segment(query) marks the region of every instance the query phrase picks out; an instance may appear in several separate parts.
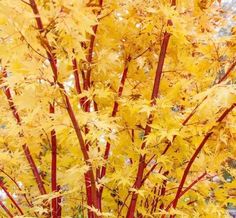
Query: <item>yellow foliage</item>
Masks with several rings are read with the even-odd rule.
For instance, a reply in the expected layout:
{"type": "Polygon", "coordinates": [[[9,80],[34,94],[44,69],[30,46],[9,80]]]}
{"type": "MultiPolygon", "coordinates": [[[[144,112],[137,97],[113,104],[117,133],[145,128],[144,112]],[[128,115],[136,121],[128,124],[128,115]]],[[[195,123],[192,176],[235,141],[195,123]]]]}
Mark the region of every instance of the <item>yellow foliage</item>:
{"type": "Polygon", "coordinates": [[[236,206],[235,196],[236,114],[234,109],[236,102],[235,70],[236,64],[235,55],[236,47],[235,26],[224,37],[219,34],[220,30],[227,28],[229,20],[236,20],[232,12],[221,7],[221,1],[209,0],[159,0],[134,0],[130,1],[116,0],[0,0],[0,165],[1,217],[75,217],[79,218],[124,217],[160,217],[174,215],[178,217],[228,217],[227,206],[231,205],[236,206]]]}

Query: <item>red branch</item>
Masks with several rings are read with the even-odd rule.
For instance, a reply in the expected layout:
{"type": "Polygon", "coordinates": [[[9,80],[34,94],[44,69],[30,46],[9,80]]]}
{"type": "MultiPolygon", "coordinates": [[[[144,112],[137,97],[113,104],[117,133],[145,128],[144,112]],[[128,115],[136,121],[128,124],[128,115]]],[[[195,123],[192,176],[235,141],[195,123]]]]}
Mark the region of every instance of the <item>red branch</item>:
{"type": "Polygon", "coordinates": [[[10,218],[11,218],[15,217],[13,215],[8,209],[2,202],[3,201],[0,201],[0,205],[10,218]]]}
{"type": "MultiPolygon", "coordinates": [[[[82,75],[84,87],[85,90],[87,90],[90,88],[91,84],[91,73],[92,69],[91,65],[93,60],[93,55],[95,42],[97,30],[98,30],[98,25],[97,23],[94,27],[93,25],[93,30],[94,34],[92,35],[91,35],[89,47],[87,58],[88,66],[87,74],[86,76],[82,70],[82,75]]],[[[85,97],[80,100],[81,107],[87,112],[90,112],[90,104],[91,104],[90,100],[87,99],[87,97],[85,97]]],[[[103,0],[99,0],[99,3],[100,9],[97,14],[98,17],[101,13],[103,2],[103,0]]],[[[89,129],[86,125],[85,127],[85,134],[87,134],[89,133],[89,129]]],[[[88,151],[89,149],[89,143],[86,143],[86,147],[88,151]]]]}
{"type": "Polygon", "coordinates": [[[143,178],[141,182],[141,187],[152,172],[153,172],[157,165],[158,164],[154,164],[151,168],[146,174],[147,175],[143,176],[143,178]]]}
{"type": "MultiPolygon", "coordinates": [[[[91,66],[93,59],[93,54],[95,42],[96,35],[98,27],[98,24],[94,26],[93,27],[94,34],[92,35],[91,35],[88,53],[87,57],[88,65],[87,75],[85,76],[81,75],[83,76],[84,88],[86,91],[91,85],[91,73],[92,69],[91,66]]],[[[92,191],[90,186],[91,180],[88,175],[85,175],[85,181],[87,189],[86,190],[88,198],[88,205],[92,201],[90,192],[92,191]]],[[[85,97],[81,99],[80,100],[80,104],[84,111],[89,112],[90,110],[90,106],[91,102],[85,97]]],[[[99,192],[97,192],[97,197],[98,203],[97,201],[98,207],[98,209],[101,210],[101,193],[99,192]]],[[[101,8],[98,13],[97,16],[99,16],[101,12],[103,3],[103,0],[99,0],[99,5],[101,8]]],[[[89,129],[86,125],[85,127],[85,134],[87,134],[89,133],[89,129]]],[[[86,146],[87,152],[89,149],[89,142],[86,142],[86,146]]],[[[99,177],[99,169],[98,170],[97,168],[96,173],[99,177]]],[[[91,211],[88,212],[89,217],[92,216],[91,213],[91,211]]],[[[77,81],[79,77],[75,78],[77,81]]],[[[80,90],[77,90],[78,94],[79,93],[78,91],[80,90]]],[[[95,104],[94,104],[94,105],[98,106],[95,104]]]]}
{"type": "MultiPolygon", "coordinates": [[[[119,99],[122,95],[124,87],[128,72],[128,62],[130,62],[130,58],[129,56],[126,62],[125,60],[125,66],[123,71],[122,76],[118,90],[118,97],[119,99]]],[[[110,143],[108,142],[107,141],[106,146],[104,157],[104,160],[107,160],[109,155],[110,149],[110,143]]],[[[117,101],[115,101],[114,104],[112,112],[112,117],[115,117],[118,111],[118,107],[119,105],[117,101]]],[[[103,166],[102,169],[101,174],[101,178],[103,178],[105,176],[106,172],[106,166],[103,166]]]]}
{"type": "MultiPolygon", "coordinates": [[[[158,196],[164,196],[166,192],[166,188],[167,180],[166,178],[164,181],[163,179],[163,183],[161,187],[160,188],[160,195],[158,196]]],[[[164,208],[164,203],[162,202],[159,208],[162,209],[164,208]]],[[[169,174],[169,171],[166,171],[166,173],[165,171],[163,175],[166,176],[169,174]]]]}
{"type": "MultiPolygon", "coordinates": [[[[42,195],[47,193],[44,187],[43,182],[41,178],[35,163],[29,150],[28,146],[25,144],[23,145],[22,145],[24,152],[30,166],[35,178],[37,184],[40,192],[42,195]]],[[[18,112],[14,104],[13,99],[10,90],[10,88],[6,86],[5,85],[4,90],[5,94],[7,98],[11,111],[12,109],[13,116],[14,116],[16,120],[18,125],[20,126],[21,124],[21,120],[18,112]]],[[[4,69],[2,73],[3,73],[3,76],[6,80],[7,76],[7,73],[5,69],[4,69]]],[[[24,136],[22,134],[22,132],[20,136],[24,136]]]]}
{"type": "Polygon", "coordinates": [[[150,214],[152,214],[155,210],[156,203],[157,199],[156,195],[157,191],[157,185],[155,185],[154,188],[153,193],[153,197],[154,195],[152,202],[151,203],[151,207],[150,214]]]}
{"type": "MultiPolygon", "coordinates": [[[[14,178],[7,173],[2,169],[0,169],[1,172],[5,175],[15,184],[19,191],[23,191],[22,190],[14,178]]],[[[33,207],[32,203],[29,201],[25,193],[23,195],[26,201],[30,207],[33,207]]]]}
{"type": "MultiPolygon", "coordinates": [[[[51,65],[52,65],[52,69],[54,74],[54,81],[57,81],[58,75],[58,73],[56,65],[56,60],[53,54],[53,50],[49,44],[48,41],[49,40],[43,40],[42,43],[46,50],[47,55],[51,65]]],[[[38,9],[37,5],[35,1],[36,0],[29,0],[30,4],[29,4],[32,9],[35,16],[35,18],[40,35],[41,34],[44,32],[44,28],[43,25],[38,9]]],[[[46,39],[46,36],[44,36],[45,39],[46,39]]],[[[42,35],[41,36],[43,37],[42,35]]]]}
{"type": "MultiPolygon", "coordinates": [[[[200,103],[196,105],[196,106],[192,111],[185,119],[182,123],[182,126],[185,126],[188,122],[193,116],[196,112],[199,107],[207,98],[207,95],[200,103]]],[[[229,75],[232,71],[236,65],[236,61],[232,63],[226,72],[223,76],[222,79],[221,77],[217,83],[218,84],[219,84],[225,80],[229,75]]],[[[174,141],[177,136],[175,135],[174,134],[172,141],[173,142],[169,141],[167,144],[163,152],[162,153],[163,156],[168,150],[174,141]]]]}
{"type": "MultiPolygon", "coordinates": [[[[179,199],[188,191],[197,183],[200,181],[202,181],[200,180],[208,174],[205,172],[195,180],[187,187],[180,193],[179,199]]],[[[172,201],[166,208],[165,210],[168,211],[171,206],[172,205],[174,201],[172,201]]]]}
{"type": "Polygon", "coordinates": [[[23,214],[24,216],[24,214],[22,210],[18,204],[12,196],[8,191],[4,184],[2,180],[0,180],[0,186],[6,194],[7,196],[12,202],[16,207],[22,216],[23,214]]]}
{"type": "Polygon", "coordinates": [[[76,58],[75,58],[72,60],[73,68],[75,83],[75,87],[78,94],[82,93],[81,92],[80,82],[78,68],[78,64],[76,58]]]}
{"type": "MultiPolygon", "coordinates": [[[[175,197],[173,201],[173,208],[176,208],[177,204],[181,194],[184,184],[189,173],[191,167],[198,155],[210,137],[213,133],[214,126],[211,130],[209,130],[197,148],[189,161],[185,169],[176,193],[175,197]]],[[[217,122],[220,123],[233,109],[236,105],[236,104],[233,104],[230,108],[226,109],[222,115],[217,119],[217,122]]]]}
{"type": "Polygon", "coordinates": [[[23,148],[24,152],[29,163],[34,175],[36,181],[40,192],[42,195],[47,193],[46,192],[44,185],[37,168],[35,163],[29,150],[28,146],[25,144],[24,143],[23,148]]]}
{"type": "Polygon", "coordinates": [[[169,42],[170,34],[171,33],[165,32],[163,37],[163,41],[161,47],[160,53],[159,56],[158,65],[156,70],[156,74],[154,82],[153,90],[151,98],[154,102],[158,96],[159,92],[160,82],[162,74],[164,64],[166,53],[167,47],[169,42]]]}
{"type": "MultiPolygon", "coordinates": [[[[125,59],[125,64],[124,68],[120,82],[120,84],[118,90],[118,97],[119,99],[122,95],[126,79],[127,79],[128,69],[128,64],[131,60],[131,58],[129,55],[126,61],[125,59]]],[[[109,156],[111,144],[108,142],[107,141],[104,156],[104,160],[107,160],[109,156]]],[[[118,105],[117,99],[114,103],[112,113],[112,117],[115,117],[118,111],[119,103],[118,105]]],[[[99,175],[101,179],[102,178],[106,175],[106,171],[107,167],[106,165],[102,167],[101,172],[101,173],[96,174],[99,175]]],[[[98,193],[99,201],[99,205],[101,209],[101,198],[103,190],[103,187],[101,187],[98,193]]]]}
{"type": "MultiPolygon", "coordinates": [[[[153,105],[157,104],[156,103],[156,99],[158,96],[159,92],[160,82],[163,70],[164,63],[167,49],[170,37],[170,33],[166,32],[164,32],[164,34],[160,52],[159,57],[158,63],[155,76],[152,94],[151,98],[152,104],[153,105]]],[[[140,155],[139,162],[138,171],[137,173],[134,187],[137,189],[141,188],[143,178],[144,170],[146,166],[145,162],[146,156],[147,155],[140,155]]],[[[133,218],[135,210],[138,197],[138,193],[134,193],[133,192],[132,197],[127,214],[126,218],[133,218]]],[[[144,137],[146,137],[151,131],[150,123],[151,125],[152,123],[153,116],[151,114],[148,118],[147,123],[145,129],[144,137]]],[[[145,149],[146,144],[147,143],[143,142],[141,148],[141,149],[145,149]]],[[[171,6],[175,6],[176,2],[172,0],[171,6]]],[[[168,20],[167,25],[172,25],[172,24],[171,20],[168,20]]]]}
{"type": "MultiPolygon", "coordinates": [[[[62,196],[59,196],[57,200],[57,218],[61,218],[62,208],[61,209],[61,204],[62,196]]],[[[60,189],[60,185],[57,186],[57,191],[59,192],[61,188],[60,189]]]]}
{"type": "Polygon", "coordinates": [[[224,81],[235,67],[236,65],[236,61],[234,62],[233,62],[223,76],[224,77],[221,77],[217,83],[218,84],[219,84],[224,81]]]}
{"type": "MultiPolygon", "coordinates": [[[[56,133],[54,129],[51,132],[51,148],[52,152],[51,167],[51,188],[52,192],[56,192],[57,190],[57,142],[56,133]]],[[[57,218],[57,202],[58,198],[53,198],[52,201],[52,216],[53,218],[57,218]]],[[[55,112],[55,105],[50,103],[50,109],[49,109],[51,114],[54,114],[55,112]]]]}
{"type": "MultiPolygon", "coordinates": [[[[60,87],[63,98],[64,96],[67,111],[72,123],[78,139],[83,156],[86,163],[90,168],[86,174],[85,175],[85,181],[89,176],[91,191],[89,192],[89,196],[90,194],[92,199],[92,204],[88,206],[93,206],[97,209],[97,196],[95,180],[91,164],[89,161],[89,156],[86,147],[86,145],[83,138],[81,130],[79,126],[72,107],[70,101],[63,84],[62,84],[57,81],[58,75],[58,71],[56,63],[56,58],[52,51],[53,51],[46,36],[40,36],[43,37],[44,46],[47,53],[48,59],[50,63],[54,76],[54,82],[60,87]]],[[[44,32],[44,28],[43,25],[35,0],[30,0],[30,5],[35,15],[35,17],[37,24],[38,29],[40,33],[44,32]]],[[[97,215],[93,213],[92,216],[97,217],[97,215]]],[[[88,187],[86,186],[86,188],[90,188],[88,187]]]]}
{"type": "MultiPolygon", "coordinates": [[[[94,44],[95,44],[96,35],[98,28],[98,24],[93,27],[94,34],[91,36],[89,48],[87,59],[89,66],[89,68],[87,74],[87,84],[89,88],[91,83],[90,81],[91,75],[91,70],[92,70],[91,66],[93,59],[94,44]]],[[[101,13],[103,3],[103,0],[99,0],[99,5],[101,8],[98,12],[97,15],[98,17],[101,13]]]]}
{"type": "Polygon", "coordinates": [[[64,85],[58,82],[57,84],[58,84],[62,91],[62,93],[65,99],[66,108],[72,123],[78,139],[83,156],[86,163],[90,168],[89,170],[85,175],[85,181],[89,177],[91,184],[89,184],[89,188],[91,186],[92,191],[88,193],[92,193],[92,200],[95,207],[97,208],[97,203],[96,190],[95,179],[92,168],[91,164],[89,161],[89,156],[86,147],[86,145],[83,138],[82,133],[76,118],[72,107],[68,97],[65,91],[64,85]]]}

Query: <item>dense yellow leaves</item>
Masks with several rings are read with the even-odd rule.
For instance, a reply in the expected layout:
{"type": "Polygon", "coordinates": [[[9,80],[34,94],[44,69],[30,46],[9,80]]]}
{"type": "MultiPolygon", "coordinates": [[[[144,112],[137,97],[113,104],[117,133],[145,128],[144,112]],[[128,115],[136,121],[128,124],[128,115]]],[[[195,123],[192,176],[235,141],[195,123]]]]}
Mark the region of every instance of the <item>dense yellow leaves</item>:
{"type": "MultiPolygon", "coordinates": [[[[33,0],[0,0],[0,122],[0,179],[17,201],[23,212],[22,216],[8,196],[0,199],[15,217],[60,217],[54,214],[53,204],[56,198],[58,210],[62,212],[61,217],[70,217],[85,218],[93,213],[95,217],[126,217],[129,206],[133,195],[138,195],[134,217],[148,217],[157,218],[163,215],[176,215],[176,217],[228,217],[227,206],[236,204],[235,192],[236,113],[233,109],[219,121],[223,113],[236,103],[235,62],[236,41],[234,27],[224,36],[219,32],[228,27],[227,18],[234,20],[232,12],[223,10],[220,1],[206,0],[181,0],[171,6],[170,1],[138,0],[126,1],[102,0],[35,0],[38,12],[32,4],[33,0]],[[190,167],[176,206],[173,208],[173,202],[181,180],[192,157],[208,134],[209,136],[190,167]],[[28,147],[46,191],[45,195],[39,192],[38,183],[22,147],[28,147]],[[151,99],[155,76],[161,72],[159,89],[155,101],[151,99]],[[157,70],[157,65],[164,56],[164,66],[157,70]],[[145,166],[141,176],[139,165],[145,166]],[[206,172],[205,176],[197,181],[197,177],[206,172]],[[162,50],[166,44],[166,51],[162,50]]],[[[1,207],[2,212],[1,217],[7,217],[5,207],[1,207]]]]}

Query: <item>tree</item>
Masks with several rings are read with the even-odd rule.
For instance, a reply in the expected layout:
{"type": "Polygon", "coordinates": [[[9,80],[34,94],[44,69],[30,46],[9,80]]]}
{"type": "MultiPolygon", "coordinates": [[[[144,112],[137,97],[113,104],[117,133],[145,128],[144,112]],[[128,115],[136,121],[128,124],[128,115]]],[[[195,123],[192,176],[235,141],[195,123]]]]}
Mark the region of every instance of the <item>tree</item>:
{"type": "Polygon", "coordinates": [[[235,123],[236,117],[235,55],[236,45],[235,30],[225,36],[219,36],[218,30],[228,25],[226,17],[234,18],[232,12],[222,9],[220,1],[207,0],[177,1],[135,0],[131,1],[79,0],[11,0],[0,0],[1,115],[0,150],[0,186],[5,196],[0,201],[2,217],[87,217],[91,218],[106,217],[225,217],[229,216],[225,208],[230,204],[235,204],[235,180],[226,181],[224,176],[227,172],[233,179],[236,173],[234,168],[236,131],[235,123]],[[217,175],[219,182],[215,182],[217,175]]]}

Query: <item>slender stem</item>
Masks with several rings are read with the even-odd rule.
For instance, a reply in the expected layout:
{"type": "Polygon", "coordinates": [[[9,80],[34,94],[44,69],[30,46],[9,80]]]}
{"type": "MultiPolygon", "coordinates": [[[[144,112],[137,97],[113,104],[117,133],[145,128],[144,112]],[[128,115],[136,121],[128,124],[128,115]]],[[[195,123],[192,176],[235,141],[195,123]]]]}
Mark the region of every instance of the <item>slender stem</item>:
{"type": "Polygon", "coordinates": [[[154,195],[152,202],[151,203],[151,207],[150,214],[152,214],[154,212],[156,199],[157,199],[156,195],[157,191],[157,185],[155,185],[154,188],[153,193],[153,197],[154,195]]]}
{"type": "MultiPolygon", "coordinates": [[[[5,175],[15,184],[19,191],[23,191],[22,190],[14,178],[7,173],[2,169],[0,169],[1,172],[5,175]]],[[[26,195],[27,194],[23,194],[24,197],[26,201],[30,207],[33,207],[32,203],[30,202],[26,195]]]]}
{"type": "MultiPolygon", "coordinates": [[[[52,152],[51,167],[51,188],[52,192],[56,192],[57,190],[57,142],[56,133],[54,129],[51,132],[51,148],[52,152]]],[[[57,218],[57,198],[53,198],[52,201],[52,216],[53,218],[57,218]]],[[[50,113],[54,114],[55,112],[55,105],[50,103],[50,113]]]]}
{"type": "Polygon", "coordinates": [[[95,207],[97,208],[97,199],[96,195],[97,195],[94,173],[93,174],[92,166],[89,160],[89,156],[87,151],[85,142],[83,138],[81,130],[79,126],[69,99],[69,98],[65,92],[65,88],[64,88],[63,84],[59,83],[58,84],[62,91],[62,95],[64,96],[65,100],[66,108],[73,125],[74,129],[76,133],[84,159],[86,163],[90,168],[88,172],[85,174],[85,178],[86,182],[88,177],[89,177],[91,184],[89,184],[91,187],[92,201],[95,207]]]}
{"type": "Polygon", "coordinates": [[[12,202],[16,207],[22,216],[23,214],[24,216],[24,214],[22,210],[18,204],[12,196],[8,191],[4,184],[2,180],[0,180],[0,186],[6,194],[7,196],[12,202]]]}
{"type": "MultiPolygon", "coordinates": [[[[162,74],[165,59],[168,43],[169,43],[170,33],[166,32],[165,32],[163,37],[163,41],[162,43],[159,57],[158,64],[156,71],[156,75],[155,77],[153,89],[152,93],[151,100],[155,101],[155,100],[158,96],[159,92],[160,82],[162,74]]],[[[155,104],[154,102],[153,104],[155,104]]]]}
{"type": "Polygon", "coordinates": [[[52,67],[53,72],[54,76],[54,81],[57,81],[58,75],[57,67],[56,64],[56,60],[53,53],[53,50],[48,41],[46,36],[42,36],[42,33],[45,31],[44,28],[41,17],[40,16],[37,5],[35,1],[36,0],[29,0],[30,4],[29,4],[32,9],[33,13],[34,13],[36,22],[37,24],[38,30],[41,35],[45,40],[42,41],[42,43],[45,48],[47,55],[48,58],[52,67]]]}
{"type": "MultiPolygon", "coordinates": [[[[200,180],[208,174],[205,172],[203,174],[196,179],[188,186],[182,191],[179,197],[180,198],[181,197],[188,191],[197,183],[200,181],[202,181],[200,180]]],[[[175,201],[172,201],[166,208],[165,210],[168,211],[173,203],[175,201]]]]}
{"type": "MultiPolygon", "coordinates": [[[[154,105],[156,104],[156,98],[158,97],[160,84],[165,58],[168,45],[170,36],[170,33],[166,32],[164,32],[164,34],[160,52],[158,63],[155,76],[153,88],[151,98],[151,104],[154,105]]],[[[138,171],[136,177],[135,184],[135,188],[138,189],[141,187],[142,183],[144,170],[146,166],[145,161],[146,155],[140,155],[139,162],[138,171]]],[[[129,208],[127,213],[126,218],[133,218],[134,216],[138,195],[137,193],[133,193],[129,208]]],[[[151,128],[150,125],[152,122],[153,117],[151,114],[148,118],[146,126],[144,135],[145,137],[151,132],[151,128]]],[[[146,144],[144,141],[141,146],[141,150],[145,148],[146,144]]],[[[172,21],[168,20],[167,25],[172,25],[172,21]]],[[[172,6],[174,6],[176,1],[172,1],[172,6]]]]}
{"type": "Polygon", "coordinates": [[[141,182],[141,187],[152,172],[153,172],[157,165],[158,164],[154,164],[151,168],[146,174],[147,175],[143,176],[143,178],[141,182]]]}
{"type": "Polygon", "coordinates": [[[208,174],[205,172],[195,180],[187,187],[181,192],[180,197],[181,197],[188,191],[197,183],[204,177],[208,174]]]}
{"type": "MultiPolygon", "coordinates": [[[[87,57],[88,65],[89,63],[89,68],[87,74],[87,79],[86,77],[88,87],[90,87],[91,83],[91,70],[92,70],[91,66],[93,59],[94,46],[95,44],[96,35],[98,28],[98,24],[96,24],[93,28],[94,34],[92,35],[91,36],[90,40],[89,49],[87,57]]],[[[99,5],[101,8],[98,12],[97,15],[98,17],[101,13],[102,8],[103,4],[103,0],[99,0],[99,5]]]]}
{"type": "MultiPolygon", "coordinates": [[[[122,205],[120,209],[119,208],[117,217],[120,217],[121,215],[122,209],[123,211],[124,206],[126,206],[126,203],[128,199],[131,194],[131,192],[129,192],[124,200],[122,205]]],[[[132,188],[134,187],[133,185],[132,188]]],[[[127,207],[128,209],[128,206],[127,207]]]]}
{"type": "MultiPolygon", "coordinates": [[[[30,166],[35,178],[37,184],[40,192],[42,195],[47,193],[46,192],[44,185],[37,168],[35,163],[29,150],[28,146],[25,144],[23,145],[22,145],[24,152],[30,166]]],[[[4,89],[5,94],[7,98],[10,108],[12,111],[14,118],[15,116],[16,121],[19,126],[21,125],[21,120],[18,112],[13,101],[13,100],[10,89],[8,86],[5,86],[4,89]]],[[[5,69],[3,67],[3,71],[2,73],[4,78],[6,79],[7,77],[7,73],[5,69]]],[[[19,135],[22,137],[23,136],[23,132],[19,135]]]]}
{"type": "MultiPolygon", "coordinates": [[[[185,119],[182,123],[182,126],[185,126],[193,116],[196,112],[199,107],[207,98],[207,95],[200,103],[195,106],[195,107],[191,112],[185,119]]],[[[222,83],[229,75],[235,67],[236,65],[236,61],[234,61],[230,66],[226,72],[219,80],[217,83],[218,84],[222,83]]],[[[163,156],[169,149],[173,143],[177,136],[178,135],[174,135],[172,141],[169,141],[166,146],[163,152],[162,153],[163,156]]]]}
{"type": "Polygon", "coordinates": [[[2,202],[3,201],[0,201],[0,205],[10,218],[11,218],[15,217],[13,215],[8,209],[2,202]]]}
{"type": "Polygon", "coordinates": [[[44,32],[44,29],[42,21],[40,16],[39,13],[35,0],[31,0],[28,2],[30,2],[29,6],[31,7],[35,15],[35,20],[36,20],[39,32],[42,33],[44,32]]]}
{"type": "MultiPolygon", "coordinates": [[[[118,97],[119,99],[122,95],[126,79],[127,79],[128,69],[128,64],[130,61],[131,60],[129,56],[126,62],[125,60],[125,64],[121,79],[120,84],[118,90],[118,97]]],[[[104,160],[107,160],[110,152],[110,143],[108,142],[107,141],[104,155],[104,160]]],[[[112,117],[115,117],[118,111],[118,107],[119,105],[117,101],[115,101],[113,107],[112,113],[112,117]]],[[[101,172],[101,178],[103,178],[105,176],[106,172],[106,166],[103,166],[101,172]]]]}
{"type": "Polygon", "coordinates": [[[156,154],[154,154],[146,163],[147,166],[150,162],[151,164],[152,159],[153,161],[156,156],[156,154]]]}
{"type": "MultiPolygon", "coordinates": [[[[91,86],[91,72],[92,70],[91,65],[93,60],[93,56],[95,41],[97,31],[98,27],[98,24],[93,27],[94,34],[92,36],[91,34],[89,49],[87,57],[88,65],[89,65],[87,73],[87,75],[85,78],[85,74],[83,77],[85,91],[86,90],[91,86]]],[[[80,100],[81,107],[84,108],[85,111],[88,112],[90,111],[90,106],[91,102],[88,99],[84,98],[80,100]]],[[[99,210],[101,211],[101,192],[97,191],[97,205],[99,210]]],[[[86,190],[88,198],[88,202],[92,201],[91,200],[89,196],[92,195],[88,192],[91,192],[90,187],[86,185],[86,190]]],[[[99,0],[99,5],[101,8],[98,13],[97,15],[98,17],[101,13],[103,2],[103,0],[99,0]]],[[[92,181],[89,181],[88,175],[85,175],[85,182],[89,184],[92,181]]],[[[85,128],[85,133],[86,135],[89,131],[89,130],[86,125],[85,128]]],[[[96,179],[98,178],[97,176],[101,173],[97,172],[100,170],[98,168],[96,171],[96,179]]],[[[88,152],[89,149],[89,143],[86,143],[86,148],[88,152]]],[[[90,213],[91,213],[89,210],[88,214],[90,217],[90,213]]],[[[74,79],[77,79],[78,81],[78,77],[74,79]]],[[[77,88],[78,89],[77,92],[79,92],[79,89],[77,88]]]]}
{"type": "MultiPolygon", "coordinates": [[[[209,130],[197,148],[189,161],[184,171],[177,191],[175,197],[173,201],[173,208],[176,208],[178,201],[180,197],[181,192],[187,177],[189,173],[191,167],[198,155],[210,137],[213,133],[214,126],[211,130],[209,130]]],[[[236,104],[233,104],[230,108],[226,109],[222,114],[217,120],[218,124],[219,123],[233,110],[236,105],[236,104]]]]}
{"type": "Polygon", "coordinates": [[[42,179],[39,173],[35,163],[29,150],[28,146],[25,144],[22,146],[26,157],[29,163],[34,175],[36,181],[40,192],[42,195],[45,194],[46,194],[46,190],[43,183],[42,179]]]}
{"type": "MultiPolygon", "coordinates": [[[[91,163],[89,161],[89,156],[86,147],[86,145],[83,138],[82,133],[76,118],[72,107],[70,101],[63,84],[59,83],[57,79],[58,77],[58,71],[56,63],[56,58],[52,51],[54,51],[53,50],[46,36],[42,36],[44,37],[44,45],[54,76],[54,82],[60,87],[63,98],[64,96],[67,111],[72,123],[78,139],[83,156],[86,163],[89,167],[90,167],[88,171],[85,175],[85,180],[88,175],[91,183],[91,192],[88,194],[92,195],[92,204],[88,206],[93,206],[97,209],[97,194],[95,180],[94,174],[93,172],[91,163]]],[[[44,32],[44,28],[43,25],[35,0],[30,0],[30,5],[32,9],[35,16],[36,21],[39,32],[42,33],[44,32]]],[[[93,214],[94,217],[97,217],[97,215],[93,214]]]]}
{"type": "MultiPolygon", "coordinates": [[[[91,185],[91,181],[90,177],[88,173],[87,172],[84,176],[86,189],[87,203],[90,206],[94,205],[93,204],[92,190],[91,185]]],[[[93,213],[89,208],[88,211],[88,218],[93,218],[93,213]]],[[[97,190],[96,191],[97,193],[97,190]]]]}
{"type": "MultiPolygon", "coordinates": [[[[163,183],[162,186],[160,190],[160,194],[159,197],[162,196],[164,196],[166,192],[167,179],[165,179],[164,181],[163,179],[163,183]]],[[[162,210],[164,207],[164,203],[162,202],[160,206],[160,210],[162,210]]],[[[169,171],[166,171],[166,173],[165,171],[163,175],[166,176],[169,174],[169,171]]]]}
{"type": "MultiPolygon", "coordinates": [[[[10,89],[9,87],[5,86],[4,89],[5,94],[7,98],[11,111],[12,109],[13,116],[14,116],[16,120],[18,125],[21,125],[21,120],[17,110],[14,104],[10,89]]],[[[7,79],[7,73],[5,69],[4,69],[2,73],[4,78],[7,79]]]]}
{"type": "MultiPolygon", "coordinates": [[[[118,93],[117,95],[119,99],[122,95],[126,79],[127,79],[128,69],[128,65],[131,60],[131,58],[129,55],[125,61],[124,68],[120,82],[120,84],[118,89],[118,93]]],[[[104,156],[104,160],[107,160],[109,156],[110,150],[111,145],[110,142],[107,142],[106,144],[104,156]]],[[[119,103],[118,105],[117,99],[114,103],[111,116],[114,117],[115,117],[118,111],[119,103]]],[[[107,165],[104,165],[101,170],[101,173],[96,174],[99,175],[102,179],[106,174],[107,165]]],[[[101,209],[101,199],[103,191],[103,187],[101,187],[98,193],[99,197],[100,207],[101,209]]]]}
{"type": "Polygon", "coordinates": [[[236,65],[236,61],[234,61],[230,66],[223,76],[221,77],[217,83],[218,84],[219,84],[225,80],[229,75],[235,67],[236,65]]]}
{"type": "MultiPolygon", "coordinates": [[[[58,197],[57,202],[57,218],[61,218],[62,209],[61,204],[62,197],[60,197],[62,196],[58,197]]],[[[61,188],[60,189],[60,185],[57,186],[57,191],[59,192],[61,188]]]]}
{"type": "MultiPolygon", "coordinates": [[[[89,90],[88,89],[91,85],[91,73],[92,69],[91,65],[93,60],[94,47],[95,43],[96,35],[98,27],[98,24],[96,24],[93,28],[94,33],[95,34],[91,35],[89,47],[87,58],[88,64],[87,76],[85,77],[84,78],[84,86],[85,90],[89,90]]],[[[91,102],[86,97],[80,100],[81,105],[84,109],[86,112],[90,112],[90,106],[91,102]]],[[[99,3],[100,9],[97,14],[98,17],[101,13],[103,2],[103,0],[99,0],[99,3]]],[[[86,125],[85,127],[85,134],[87,134],[89,133],[89,129],[86,125]]],[[[88,151],[89,149],[89,143],[86,143],[86,147],[88,151]]],[[[101,210],[101,207],[98,208],[101,210]]],[[[100,201],[99,199],[98,201],[100,201]]]]}
{"type": "MultiPolygon", "coordinates": [[[[126,204],[125,204],[132,192],[128,192],[128,193],[125,199],[123,204],[118,212],[117,218],[118,217],[120,216],[123,209],[124,205],[126,206],[126,204]]],[[[143,178],[141,186],[143,185],[145,181],[148,177],[144,176],[144,180],[143,178]]],[[[156,163],[154,168],[152,167],[150,171],[150,173],[154,170],[157,165],[156,163]]],[[[161,173],[162,167],[161,167],[158,173],[161,173]]],[[[136,184],[133,184],[132,188],[134,188],[134,185],[136,184]]],[[[145,163],[146,165],[148,164],[146,163],[145,163]]]]}
{"type": "MultiPolygon", "coordinates": [[[[75,57],[72,61],[74,73],[75,87],[77,94],[81,94],[82,90],[81,89],[79,75],[78,68],[78,64],[76,59],[75,57]]],[[[90,178],[88,174],[85,174],[85,184],[86,188],[87,200],[88,205],[92,206],[93,204],[92,199],[92,195],[91,182],[90,178]]],[[[84,111],[89,111],[89,104],[85,101],[88,100],[84,97],[79,100],[82,109],[83,107],[84,111]]],[[[89,218],[93,216],[92,210],[88,209],[88,216],[89,218]]],[[[89,149],[89,145],[87,142],[85,145],[87,152],[89,149]]],[[[86,135],[89,131],[89,130],[86,126],[85,128],[85,133],[86,135]]],[[[83,88],[86,88],[87,90],[87,85],[83,88]]],[[[99,194],[97,191],[97,195],[99,194]]],[[[99,209],[101,208],[99,207],[98,207],[99,209]]],[[[99,199],[98,200],[99,202],[99,199]]]]}
{"type": "Polygon", "coordinates": [[[78,94],[82,93],[81,92],[80,79],[79,79],[78,64],[76,59],[75,57],[72,61],[74,74],[75,86],[75,88],[78,94]]]}

